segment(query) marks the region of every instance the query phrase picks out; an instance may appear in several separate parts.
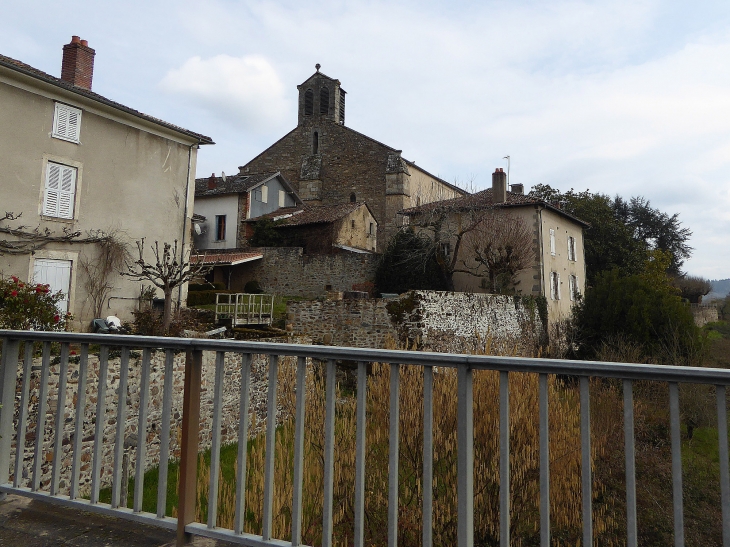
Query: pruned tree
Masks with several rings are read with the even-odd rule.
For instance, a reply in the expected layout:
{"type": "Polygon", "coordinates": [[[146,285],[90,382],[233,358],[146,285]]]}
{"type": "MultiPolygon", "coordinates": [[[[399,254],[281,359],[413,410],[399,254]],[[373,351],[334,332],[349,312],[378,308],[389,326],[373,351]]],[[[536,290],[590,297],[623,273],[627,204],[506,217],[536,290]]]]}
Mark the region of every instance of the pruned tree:
{"type": "Polygon", "coordinates": [[[516,277],[519,272],[530,266],[535,257],[532,242],[533,234],[524,221],[506,210],[492,210],[483,211],[476,227],[464,236],[459,268],[455,270],[482,277],[484,281],[483,288],[487,288],[493,293],[499,294],[513,291],[516,284],[516,277]]]}
{"type": "Polygon", "coordinates": [[[707,279],[700,277],[687,275],[674,279],[674,286],[678,288],[682,297],[692,303],[698,304],[702,302],[702,297],[711,292],[712,288],[711,282],[707,279]]]}
{"type": "Polygon", "coordinates": [[[113,283],[115,275],[119,274],[129,260],[130,256],[127,246],[122,240],[119,233],[114,230],[107,232],[97,232],[98,240],[98,250],[94,256],[85,256],[79,261],[80,269],[85,273],[84,287],[91,300],[95,317],[102,317],[104,304],[114,287],[113,283]]]}
{"type": "Polygon", "coordinates": [[[125,276],[142,281],[148,281],[164,292],[163,331],[167,335],[172,317],[172,294],[174,289],[195,278],[206,274],[213,268],[209,265],[205,265],[202,260],[194,265],[190,259],[190,253],[183,250],[178,251],[178,243],[176,239],[172,245],[164,241],[162,252],[159,248],[159,243],[155,241],[152,251],[154,258],[154,262],[149,262],[144,258],[145,240],[144,238],[136,242],[139,259],[126,264],[126,270],[120,273],[125,276]]]}

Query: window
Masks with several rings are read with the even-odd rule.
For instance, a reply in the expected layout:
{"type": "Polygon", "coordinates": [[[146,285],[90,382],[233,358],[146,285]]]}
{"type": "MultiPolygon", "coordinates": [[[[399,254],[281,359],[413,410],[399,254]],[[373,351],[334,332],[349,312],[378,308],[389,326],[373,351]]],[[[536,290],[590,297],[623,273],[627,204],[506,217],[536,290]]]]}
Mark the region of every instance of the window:
{"type": "Polygon", "coordinates": [[[550,272],[550,295],[552,300],[560,300],[560,277],[558,272],[550,272]]]}
{"type": "Polygon", "coordinates": [[[551,229],[549,230],[550,242],[550,252],[552,256],[556,255],[555,234],[555,230],[551,229]]]}
{"type": "Polygon", "coordinates": [[[226,215],[216,215],[216,241],[221,241],[225,240],[226,232],[226,215]]]}
{"type": "Polygon", "coordinates": [[[304,116],[311,116],[313,113],[313,90],[308,88],[305,92],[304,103],[304,116]]]}
{"type": "Polygon", "coordinates": [[[350,201],[351,203],[355,203],[356,201],[356,195],[355,193],[351,193],[350,196],[350,201]]]}
{"type": "Polygon", "coordinates": [[[353,220],[355,219],[351,220],[351,228],[354,229],[355,227],[355,220],[353,220]]]}
{"type": "Polygon", "coordinates": [[[441,248],[443,256],[448,258],[449,257],[450,257],[450,242],[446,242],[441,244],[441,248]]]}
{"type": "Polygon", "coordinates": [[[279,207],[285,207],[286,193],[284,190],[279,190],[278,196],[279,195],[278,203],[279,207]]]}
{"type": "Polygon", "coordinates": [[[46,216],[68,219],[73,219],[74,211],[75,192],[77,172],[75,168],[52,162],[48,162],[47,167],[43,204],[43,210],[42,214],[46,216]]]}
{"type": "Polygon", "coordinates": [[[52,136],[56,138],[78,143],[79,139],[82,111],[76,108],[60,103],[55,103],[55,109],[52,136]]]}
{"type": "Polygon", "coordinates": [[[315,155],[319,153],[319,138],[318,133],[316,130],[313,134],[312,154],[315,155]]]}
{"type": "Polygon", "coordinates": [[[320,114],[328,114],[329,110],[329,90],[326,86],[320,89],[320,114]]]}
{"type": "Polygon", "coordinates": [[[568,259],[572,261],[576,260],[575,238],[569,235],[568,240],[568,259]]]}
{"type": "Polygon", "coordinates": [[[341,89],[340,91],[340,110],[339,114],[340,114],[339,118],[340,124],[344,125],[345,119],[345,94],[341,89]]]}
{"type": "Polygon", "coordinates": [[[375,234],[375,230],[374,226],[375,226],[373,222],[370,222],[369,227],[369,233],[370,235],[374,235],[375,234]]]}
{"type": "Polygon", "coordinates": [[[264,184],[261,188],[261,199],[262,203],[268,203],[268,187],[264,184]]]}
{"type": "Polygon", "coordinates": [[[569,279],[570,301],[574,301],[578,295],[578,290],[577,277],[574,275],[570,275],[569,279]]]}

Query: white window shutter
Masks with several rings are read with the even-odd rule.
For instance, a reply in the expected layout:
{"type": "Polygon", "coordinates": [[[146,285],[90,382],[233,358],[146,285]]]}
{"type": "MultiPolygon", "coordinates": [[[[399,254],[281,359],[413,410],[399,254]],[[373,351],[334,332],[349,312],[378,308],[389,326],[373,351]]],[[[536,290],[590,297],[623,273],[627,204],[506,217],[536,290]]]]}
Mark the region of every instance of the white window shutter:
{"type": "Polygon", "coordinates": [[[43,215],[69,219],[73,218],[75,196],[76,170],[75,168],[54,163],[48,162],[46,183],[44,195],[43,215]]]}
{"type": "Polygon", "coordinates": [[[576,290],[576,278],[573,274],[569,278],[569,282],[570,300],[574,302],[576,290]]]}
{"type": "Polygon", "coordinates": [[[264,184],[261,188],[261,194],[262,198],[261,198],[263,203],[268,203],[268,187],[264,184]]]}
{"type": "Polygon", "coordinates": [[[561,299],[560,280],[560,274],[556,272],[556,299],[559,300],[561,299]]]}
{"type": "Polygon", "coordinates": [[[549,230],[550,240],[550,251],[551,255],[555,255],[556,254],[555,243],[555,231],[552,229],[549,230]]]}
{"type": "Polygon", "coordinates": [[[284,190],[279,190],[279,207],[284,207],[285,205],[285,200],[286,194],[284,190]]]}
{"type": "Polygon", "coordinates": [[[82,111],[73,107],[56,102],[55,109],[55,113],[53,129],[53,136],[55,137],[74,142],[79,142],[82,111]]]}

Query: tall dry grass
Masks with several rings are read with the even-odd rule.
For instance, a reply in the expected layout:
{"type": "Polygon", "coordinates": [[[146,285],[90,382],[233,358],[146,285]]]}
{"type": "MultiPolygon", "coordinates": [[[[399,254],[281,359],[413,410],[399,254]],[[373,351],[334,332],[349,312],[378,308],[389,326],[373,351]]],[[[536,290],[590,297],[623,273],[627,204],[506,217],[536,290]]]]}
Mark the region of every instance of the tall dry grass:
{"type": "MultiPolygon", "coordinates": [[[[510,376],[511,528],[512,545],[534,545],[539,543],[539,465],[538,376],[513,372],[510,376]]],[[[549,378],[551,487],[551,526],[556,545],[580,545],[581,527],[579,399],[574,384],[553,377],[549,378]]],[[[474,372],[474,485],[475,545],[493,545],[499,542],[499,374],[491,371],[474,372]]],[[[420,545],[421,529],[423,422],[423,373],[421,367],[401,366],[399,464],[399,545],[420,545]]],[[[457,494],[457,440],[456,371],[440,367],[434,379],[434,431],[433,532],[435,545],[456,544],[457,494]]],[[[387,544],[387,527],[390,366],[373,364],[368,378],[366,452],[366,540],[369,545],[387,544]]],[[[303,542],[310,545],[321,545],[323,493],[323,460],[325,405],[323,367],[316,363],[307,369],[303,501],[303,542]]],[[[354,502],[356,399],[352,394],[344,395],[338,386],[335,430],[334,527],[335,545],[351,545],[354,527],[354,502]]],[[[273,537],[290,538],[294,424],[289,418],[277,429],[276,444],[273,537]]],[[[620,403],[613,388],[595,382],[592,386],[592,452],[595,466],[613,452],[621,438],[620,403]]],[[[605,487],[600,470],[594,470],[594,530],[598,545],[623,544],[623,517],[620,504],[605,487]]],[[[262,435],[249,443],[245,531],[260,534],[263,494],[264,444],[262,435]]],[[[286,416],[294,416],[296,362],[284,360],[279,373],[279,402],[286,416]]],[[[221,477],[218,526],[233,527],[235,484],[221,477]]],[[[204,465],[199,476],[199,520],[205,523],[209,470],[204,465]]],[[[498,345],[486,344],[485,351],[498,345]]]]}

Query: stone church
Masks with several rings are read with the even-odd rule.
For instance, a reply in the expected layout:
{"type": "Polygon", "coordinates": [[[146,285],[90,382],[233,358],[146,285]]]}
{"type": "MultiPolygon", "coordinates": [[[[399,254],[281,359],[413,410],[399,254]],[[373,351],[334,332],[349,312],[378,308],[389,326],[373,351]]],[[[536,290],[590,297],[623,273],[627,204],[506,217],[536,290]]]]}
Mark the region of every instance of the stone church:
{"type": "Polygon", "coordinates": [[[429,173],[401,156],[401,150],[395,149],[345,126],[345,93],[339,81],[321,73],[317,64],[317,71],[298,87],[298,122],[295,128],[246,164],[240,167],[240,175],[268,172],[280,172],[291,184],[304,202],[314,205],[333,205],[349,202],[366,202],[378,222],[377,235],[381,250],[404,221],[398,211],[430,202],[464,196],[467,192],[429,173]]]}

